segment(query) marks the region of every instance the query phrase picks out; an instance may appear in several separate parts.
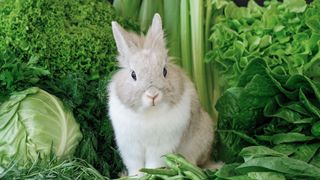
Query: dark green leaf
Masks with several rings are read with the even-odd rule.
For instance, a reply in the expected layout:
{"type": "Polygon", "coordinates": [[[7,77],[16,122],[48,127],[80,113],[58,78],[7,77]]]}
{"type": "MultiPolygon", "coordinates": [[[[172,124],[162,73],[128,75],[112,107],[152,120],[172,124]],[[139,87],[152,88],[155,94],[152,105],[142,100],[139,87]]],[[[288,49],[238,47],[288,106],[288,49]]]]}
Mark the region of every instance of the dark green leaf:
{"type": "Polygon", "coordinates": [[[248,161],[242,164],[238,167],[237,166],[236,170],[241,173],[245,173],[257,170],[269,170],[282,173],[293,176],[295,175],[300,176],[314,177],[318,177],[320,173],[320,168],[314,166],[302,161],[291,158],[285,157],[258,157],[260,158],[255,158],[248,161]]]}
{"type": "Polygon", "coordinates": [[[281,144],[274,146],[272,149],[278,152],[286,155],[287,156],[291,155],[296,151],[297,147],[297,145],[295,144],[281,144]]]}
{"type": "Polygon", "coordinates": [[[318,152],[313,158],[310,163],[311,164],[318,167],[319,169],[320,167],[320,152],[318,152]]]}
{"type": "Polygon", "coordinates": [[[303,161],[308,163],[314,156],[315,154],[318,150],[320,146],[320,143],[315,143],[311,144],[304,144],[297,146],[297,147],[293,155],[289,157],[303,161]]]}
{"type": "Polygon", "coordinates": [[[215,174],[217,177],[227,179],[231,177],[239,175],[240,174],[238,174],[233,170],[241,164],[239,163],[234,163],[232,164],[227,164],[225,165],[216,172],[215,174]]]}
{"type": "Polygon", "coordinates": [[[281,157],[286,156],[286,155],[276,151],[264,146],[248,146],[250,147],[243,148],[239,154],[240,157],[241,155],[244,159],[246,161],[250,160],[254,158],[260,157],[273,156],[277,156],[281,157]]]}
{"type": "Polygon", "coordinates": [[[254,145],[258,145],[259,143],[254,139],[242,132],[237,131],[233,130],[218,130],[219,133],[231,133],[236,135],[244,140],[249,143],[254,145]]]}
{"type": "Polygon", "coordinates": [[[304,135],[305,134],[297,133],[279,133],[281,134],[276,134],[272,136],[272,142],[275,144],[289,143],[294,142],[304,142],[309,141],[314,139],[313,137],[304,135]]]}
{"type": "Polygon", "coordinates": [[[311,131],[312,135],[317,136],[315,137],[320,137],[320,121],[317,122],[312,125],[311,131]]]}

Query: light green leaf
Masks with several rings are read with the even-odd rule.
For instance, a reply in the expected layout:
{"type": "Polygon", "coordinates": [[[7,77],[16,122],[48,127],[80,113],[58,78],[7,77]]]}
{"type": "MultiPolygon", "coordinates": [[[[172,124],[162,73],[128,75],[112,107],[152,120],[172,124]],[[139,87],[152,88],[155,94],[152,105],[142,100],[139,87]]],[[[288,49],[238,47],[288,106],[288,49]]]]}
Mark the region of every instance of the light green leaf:
{"type": "Polygon", "coordinates": [[[307,6],[306,1],[304,0],[284,0],[284,2],[283,2],[286,7],[288,8],[290,12],[301,13],[305,11],[307,6]]]}

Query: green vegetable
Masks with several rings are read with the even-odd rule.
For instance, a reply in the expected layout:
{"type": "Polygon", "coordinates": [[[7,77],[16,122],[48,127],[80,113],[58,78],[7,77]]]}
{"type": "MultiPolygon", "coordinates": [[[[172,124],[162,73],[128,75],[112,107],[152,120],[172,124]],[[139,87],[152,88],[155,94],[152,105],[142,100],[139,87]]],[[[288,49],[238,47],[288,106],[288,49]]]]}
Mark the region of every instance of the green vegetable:
{"type": "Polygon", "coordinates": [[[50,155],[50,151],[59,159],[64,159],[73,155],[82,137],[79,126],[73,116],[72,112],[64,107],[61,101],[56,97],[38,88],[34,87],[18,93],[13,94],[8,101],[4,102],[0,107],[0,153],[0,166],[7,165],[14,158],[16,163],[23,165],[29,162],[35,161],[38,157],[43,158],[50,155]]]}
{"type": "Polygon", "coordinates": [[[136,10],[140,8],[141,0],[114,0],[113,3],[113,5],[116,10],[117,14],[122,16],[126,18],[132,18],[137,19],[138,17],[138,12],[140,12],[136,10]]]}
{"type": "Polygon", "coordinates": [[[143,168],[138,171],[143,172],[149,174],[162,175],[173,176],[177,175],[177,172],[173,170],[167,169],[151,169],[143,168]]]}
{"type": "Polygon", "coordinates": [[[311,131],[314,136],[319,137],[320,135],[320,121],[316,122],[318,123],[313,124],[311,131]]]}
{"type": "Polygon", "coordinates": [[[320,168],[318,168],[305,162],[285,157],[261,157],[259,158],[255,158],[244,163],[237,167],[236,170],[241,173],[249,172],[253,170],[254,169],[259,170],[265,169],[283,173],[288,174],[294,176],[317,177],[319,177],[320,172],[320,168]]]}
{"type": "Polygon", "coordinates": [[[207,179],[212,176],[214,176],[214,172],[210,171],[205,172],[205,171],[189,162],[182,156],[178,154],[168,154],[164,156],[165,163],[169,167],[164,169],[163,168],[153,169],[146,169],[144,168],[139,171],[146,173],[145,174],[141,179],[147,179],[156,178],[172,180],[178,180],[189,179],[194,180],[207,179]]]}
{"type": "Polygon", "coordinates": [[[224,14],[215,18],[217,23],[213,27],[213,32],[210,37],[214,47],[207,55],[208,59],[215,62],[216,67],[219,72],[219,84],[221,89],[225,89],[236,85],[240,74],[251,61],[258,57],[263,57],[268,66],[275,72],[285,74],[305,74],[309,77],[315,78],[320,77],[315,68],[320,68],[316,65],[319,60],[319,33],[316,27],[320,6],[318,1],[314,1],[311,5],[307,6],[304,0],[285,1],[283,4],[277,1],[270,1],[266,3],[265,7],[261,7],[251,0],[248,4],[247,8],[241,7],[237,7],[233,2],[223,1],[223,6],[216,4],[216,8],[224,10],[224,14]]]}
{"type": "Polygon", "coordinates": [[[219,100],[216,107],[219,112],[219,122],[218,126],[220,130],[218,130],[220,139],[220,151],[230,153],[236,156],[242,148],[251,144],[255,144],[264,142],[268,142],[272,144],[277,144],[299,142],[309,142],[316,138],[310,135],[311,128],[315,122],[313,119],[318,119],[316,112],[320,112],[316,107],[320,105],[316,103],[302,103],[314,101],[310,97],[315,97],[319,90],[312,87],[318,83],[311,81],[307,77],[298,75],[292,76],[282,83],[274,77],[260,58],[251,62],[240,77],[239,83],[245,87],[236,87],[228,89],[219,100]],[[309,94],[309,97],[298,95],[302,93],[309,94]],[[255,133],[255,138],[252,140],[251,138],[255,133]],[[316,108],[310,109],[310,105],[316,108]],[[262,78],[265,80],[255,80],[262,78]],[[243,131],[246,135],[242,136],[243,131]],[[284,89],[291,89],[290,91],[284,89]],[[310,130],[306,132],[305,129],[310,130]]]}
{"type": "Polygon", "coordinates": [[[193,78],[192,56],[191,49],[192,44],[191,43],[190,24],[190,9],[189,0],[181,0],[180,3],[181,3],[180,6],[180,33],[181,39],[180,37],[181,51],[181,63],[183,68],[191,79],[193,78]]]}
{"type": "Polygon", "coordinates": [[[203,25],[205,20],[204,19],[204,6],[203,1],[195,1],[191,0],[189,1],[190,5],[190,16],[191,40],[192,46],[191,46],[193,66],[193,75],[195,84],[197,88],[198,96],[199,94],[199,99],[202,105],[207,111],[211,112],[211,107],[210,103],[211,103],[210,99],[207,98],[211,96],[209,96],[208,91],[206,84],[206,76],[204,56],[205,47],[204,34],[205,33],[203,25]]]}
{"type": "Polygon", "coordinates": [[[320,86],[319,47],[320,37],[317,27],[320,14],[320,1],[315,1],[308,6],[304,0],[288,1],[282,3],[277,1],[266,1],[263,7],[258,6],[254,1],[249,1],[248,7],[237,7],[232,1],[215,1],[214,9],[222,13],[215,18],[216,22],[212,29],[211,40],[214,46],[207,54],[208,60],[214,63],[217,75],[215,83],[215,92],[223,92],[216,104],[216,108],[219,114],[218,121],[218,146],[219,156],[223,161],[233,164],[227,165],[216,173],[217,177],[229,179],[267,179],[268,174],[276,179],[293,178],[303,178],[318,177],[319,154],[318,131],[320,112],[320,86]]]}
{"type": "Polygon", "coordinates": [[[271,172],[249,172],[248,175],[248,177],[252,179],[263,180],[270,180],[268,179],[277,180],[284,180],[286,179],[285,176],[279,173],[271,172]]]}
{"type": "Polygon", "coordinates": [[[139,16],[140,28],[142,32],[146,32],[151,24],[152,20],[153,17],[155,13],[159,13],[159,14],[163,15],[163,5],[162,0],[143,0],[140,9],[139,16]]]}
{"type": "Polygon", "coordinates": [[[184,171],[188,171],[190,172],[189,175],[193,174],[201,179],[205,179],[206,177],[206,175],[202,172],[201,168],[198,167],[185,160],[181,155],[171,154],[167,154],[166,156],[165,154],[165,159],[167,162],[171,162],[176,164],[178,168],[184,171]]]}
{"type": "Polygon", "coordinates": [[[163,17],[166,36],[170,41],[167,41],[167,47],[169,51],[170,52],[168,52],[172,59],[176,64],[181,65],[181,55],[182,57],[181,50],[181,41],[180,32],[181,34],[180,27],[181,29],[180,22],[180,0],[163,0],[164,8],[164,15],[163,17]]]}
{"type": "Polygon", "coordinates": [[[75,155],[85,160],[99,170],[103,175],[113,178],[117,177],[117,173],[123,168],[119,155],[116,150],[112,128],[106,112],[106,85],[113,72],[117,69],[117,63],[115,59],[117,52],[111,29],[111,21],[118,21],[128,29],[137,29],[137,25],[116,16],[113,6],[104,0],[87,0],[79,1],[67,0],[63,1],[45,0],[34,1],[30,0],[1,0],[0,7],[0,104],[6,100],[12,92],[20,91],[30,87],[36,86],[60,98],[68,108],[73,111],[75,117],[81,126],[83,138],[75,155]]]}
{"type": "Polygon", "coordinates": [[[57,159],[55,156],[50,158],[42,159],[37,159],[33,162],[28,163],[27,165],[22,167],[17,165],[13,162],[8,165],[3,173],[0,173],[0,178],[3,179],[61,179],[65,180],[70,179],[90,179],[103,180],[108,178],[103,176],[93,167],[85,161],[81,159],[77,158],[67,159],[62,161],[57,159]]]}

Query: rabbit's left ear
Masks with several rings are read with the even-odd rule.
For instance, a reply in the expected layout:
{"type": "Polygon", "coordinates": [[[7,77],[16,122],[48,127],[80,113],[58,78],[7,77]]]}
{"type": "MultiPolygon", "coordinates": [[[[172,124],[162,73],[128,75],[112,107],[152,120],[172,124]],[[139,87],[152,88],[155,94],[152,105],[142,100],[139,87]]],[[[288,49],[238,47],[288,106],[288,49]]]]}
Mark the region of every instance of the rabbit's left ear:
{"type": "Polygon", "coordinates": [[[119,54],[118,59],[120,66],[123,67],[127,66],[129,64],[128,60],[127,56],[131,56],[132,53],[136,51],[140,40],[139,37],[132,33],[127,32],[127,31],[120,26],[117,22],[113,21],[112,24],[112,28],[113,34],[116,44],[119,54]]]}
{"type": "Polygon", "coordinates": [[[112,24],[112,28],[113,34],[116,44],[118,51],[120,55],[124,55],[129,54],[129,51],[130,53],[128,38],[129,40],[128,34],[117,22],[113,21],[112,24]]]}
{"type": "Polygon", "coordinates": [[[165,50],[165,44],[164,33],[162,27],[162,23],[160,15],[157,13],[156,13],[153,18],[152,23],[147,33],[145,42],[144,47],[147,48],[155,48],[160,50],[163,49],[165,50]]]}

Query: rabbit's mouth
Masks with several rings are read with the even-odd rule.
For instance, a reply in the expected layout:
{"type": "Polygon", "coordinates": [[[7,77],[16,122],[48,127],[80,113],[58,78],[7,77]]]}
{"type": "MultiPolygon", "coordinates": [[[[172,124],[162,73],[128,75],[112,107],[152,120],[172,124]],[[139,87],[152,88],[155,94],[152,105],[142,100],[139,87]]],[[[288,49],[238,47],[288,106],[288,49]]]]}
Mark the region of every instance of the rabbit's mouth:
{"type": "Polygon", "coordinates": [[[157,97],[160,95],[155,95],[157,96],[147,96],[147,98],[145,100],[145,105],[149,107],[154,107],[158,105],[159,103],[160,105],[160,99],[157,97]]]}
{"type": "Polygon", "coordinates": [[[152,102],[152,106],[155,106],[155,101],[157,98],[159,94],[157,94],[153,96],[147,95],[147,96],[152,102]]]}
{"type": "Polygon", "coordinates": [[[162,102],[161,101],[163,96],[161,91],[154,87],[150,87],[143,95],[142,100],[144,105],[148,107],[154,107],[158,105],[158,104],[162,102]]]}

